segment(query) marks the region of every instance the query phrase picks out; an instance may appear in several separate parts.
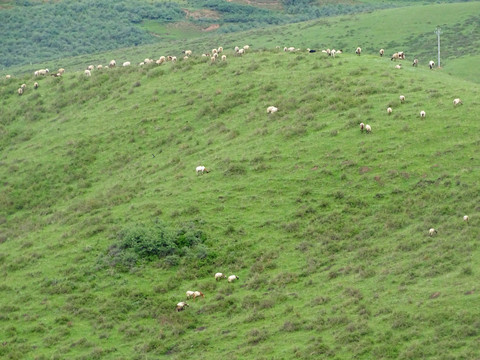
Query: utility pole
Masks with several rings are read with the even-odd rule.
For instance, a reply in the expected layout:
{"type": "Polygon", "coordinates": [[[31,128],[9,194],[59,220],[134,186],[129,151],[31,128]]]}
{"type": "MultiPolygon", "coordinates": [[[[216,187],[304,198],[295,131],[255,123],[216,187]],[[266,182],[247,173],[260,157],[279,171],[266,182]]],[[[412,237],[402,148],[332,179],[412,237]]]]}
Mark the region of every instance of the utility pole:
{"type": "Polygon", "coordinates": [[[437,26],[437,27],[434,32],[435,32],[436,35],[437,33],[438,47],[438,66],[440,69],[440,36],[442,32],[441,31],[440,27],[437,26]]]}

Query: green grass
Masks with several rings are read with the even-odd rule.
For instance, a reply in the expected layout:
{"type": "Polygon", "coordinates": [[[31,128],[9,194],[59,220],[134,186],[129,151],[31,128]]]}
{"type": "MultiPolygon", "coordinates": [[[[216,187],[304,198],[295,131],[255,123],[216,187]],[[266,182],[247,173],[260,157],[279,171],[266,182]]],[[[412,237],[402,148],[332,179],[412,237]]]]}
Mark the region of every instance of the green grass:
{"type": "Polygon", "coordinates": [[[85,359],[186,358],[200,352],[205,359],[243,358],[360,358],[364,359],[473,358],[480,356],[477,340],[479,328],[478,273],[478,122],[470,114],[478,108],[479,87],[436,70],[408,67],[398,72],[388,58],[343,54],[335,60],[320,54],[288,54],[281,51],[257,51],[240,58],[227,51],[227,62],[211,64],[200,57],[161,66],[106,69],[87,78],[81,73],[66,73],[63,78],[40,78],[38,91],[32,89],[33,76],[2,83],[0,228],[1,308],[2,357],[12,359],[25,357],[85,359]],[[176,257],[142,261],[129,270],[105,265],[113,245],[119,242],[118,232],[142,225],[150,228],[158,219],[169,229],[192,227],[206,233],[205,248],[189,251],[176,257]],[[186,290],[199,290],[207,295],[179,314],[174,311],[176,302],[184,300],[186,290]],[[218,271],[240,276],[238,283],[215,282],[212,275],[218,271]],[[199,177],[193,169],[201,163],[213,170],[199,177]],[[373,134],[360,134],[359,122],[370,123],[373,134]],[[24,96],[16,95],[17,81],[28,83],[24,96]],[[280,111],[272,116],[265,114],[267,105],[278,105],[280,111]],[[453,108],[452,98],[461,97],[465,105],[453,108]],[[431,226],[439,230],[436,237],[426,235],[431,226]],[[417,115],[422,108],[428,113],[424,120],[417,115]],[[398,95],[405,94],[406,104],[399,104],[398,95]],[[463,214],[470,214],[470,224],[463,223],[463,214]],[[387,117],[386,106],[393,106],[393,114],[387,117]]]}

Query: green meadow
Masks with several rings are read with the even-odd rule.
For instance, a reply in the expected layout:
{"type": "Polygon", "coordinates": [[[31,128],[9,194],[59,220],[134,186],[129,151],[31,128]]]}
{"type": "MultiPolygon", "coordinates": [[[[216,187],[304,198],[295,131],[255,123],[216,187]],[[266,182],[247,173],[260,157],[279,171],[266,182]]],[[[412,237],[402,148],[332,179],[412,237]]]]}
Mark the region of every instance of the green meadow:
{"type": "Polygon", "coordinates": [[[0,358],[11,359],[293,359],[480,359],[479,240],[479,129],[478,114],[480,87],[465,68],[475,71],[474,48],[465,40],[466,55],[445,62],[445,68],[430,70],[426,64],[437,52],[418,46],[420,67],[411,67],[416,42],[410,44],[406,32],[396,25],[397,37],[389,37],[379,24],[378,36],[367,37],[366,23],[397,17],[419,25],[412,34],[430,33],[431,24],[421,23],[420,11],[431,11],[433,25],[444,25],[442,8],[450,10],[451,23],[467,24],[478,2],[385,10],[350,17],[346,28],[343,17],[234,34],[213,35],[104,53],[52,61],[47,66],[67,68],[63,77],[34,77],[30,69],[44,68],[45,64],[11,68],[12,79],[0,78],[0,358]],[[91,63],[107,63],[112,58],[132,61],[132,66],[92,71],[90,78],[82,70],[91,63]],[[333,59],[320,51],[285,53],[282,46],[343,48],[344,52],[333,59]],[[140,67],[135,63],[171,53],[179,56],[179,61],[140,67]],[[199,54],[221,45],[227,60],[213,62],[199,54]],[[235,283],[214,280],[216,271],[240,277],[235,283]],[[405,49],[408,60],[394,62],[387,56],[395,51],[405,49]],[[233,45],[251,44],[245,56],[235,56],[233,45]],[[186,290],[200,290],[206,297],[186,301],[186,290]],[[195,55],[184,61],[180,49],[192,48],[195,55]],[[185,312],[174,311],[179,301],[189,302],[185,312]],[[360,132],[360,123],[371,125],[372,133],[360,132]],[[356,27],[365,37],[345,36],[356,27]],[[205,165],[210,172],[197,175],[195,167],[205,165]],[[378,57],[378,47],[385,47],[387,57],[378,57]],[[23,82],[27,88],[21,97],[16,91],[23,82]],[[276,114],[266,114],[270,105],[278,107],[276,114]],[[361,56],[354,55],[356,45],[364,48],[361,56]],[[462,98],[463,105],[453,106],[453,98],[462,98]]]}

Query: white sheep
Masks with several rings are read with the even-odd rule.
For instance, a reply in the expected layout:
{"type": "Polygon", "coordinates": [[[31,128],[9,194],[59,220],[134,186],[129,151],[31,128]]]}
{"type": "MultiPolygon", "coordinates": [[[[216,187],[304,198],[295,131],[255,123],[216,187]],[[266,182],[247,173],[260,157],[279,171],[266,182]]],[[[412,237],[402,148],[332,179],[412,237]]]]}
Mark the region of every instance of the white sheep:
{"type": "Polygon", "coordinates": [[[21,85],[21,87],[24,91],[26,88],[26,84],[25,83],[21,85]]]}
{"type": "Polygon", "coordinates": [[[360,123],[360,131],[363,132],[365,128],[365,124],[363,123],[364,122],[360,123]]]}
{"type": "Polygon", "coordinates": [[[116,61],[114,60],[112,60],[110,61],[108,66],[111,68],[115,67],[116,65],[116,61]]]}
{"type": "Polygon", "coordinates": [[[211,50],[211,52],[212,54],[216,54],[217,53],[217,49],[215,48],[211,50]]]}
{"type": "Polygon", "coordinates": [[[202,292],[198,291],[195,291],[193,297],[194,301],[196,299],[194,298],[200,297],[205,298],[205,296],[202,292]]]}
{"type": "Polygon", "coordinates": [[[278,108],[274,106],[269,106],[267,109],[267,114],[269,113],[273,113],[272,114],[278,111],[278,108]]]}
{"type": "Polygon", "coordinates": [[[65,71],[65,69],[63,68],[59,68],[57,72],[58,74],[63,75],[65,71]]]}
{"type": "Polygon", "coordinates": [[[154,60],[147,58],[144,59],[144,64],[150,64],[154,62],[154,60]]]}
{"type": "Polygon", "coordinates": [[[284,47],[284,51],[287,52],[287,51],[289,52],[293,52],[295,51],[295,47],[284,47]]]}
{"type": "Polygon", "coordinates": [[[412,66],[415,66],[413,67],[418,66],[418,59],[415,58],[413,61],[412,66]]]}
{"type": "Polygon", "coordinates": [[[87,70],[93,71],[94,69],[94,65],[89,65],[87,68],[87,70]]]}
{"type": "Polygon", "coordinates": [[[185,55],[183,58],[183,60],[188,60],[189,57],[185,55]]]}
{"type": "Polygon", "coordinates": [[[129,66],[132,64],[128,61],[125,62],[121,65],[124,67],[129,66]]]}
{"type": "Polygon", "coordinates": [[[18,95],[22,95],[24,91],[22,87],[18,88],[17,93],[18,91],[18,95]]]}
{"type": "Polygon", "coordinates": [[[156,62],[156,64],[160,65],[161,64],[165,62],[166,61],[166,57],[164,56],[160,56],[160,57],[156,62]]]}
{"type": "Polygon", "coordinates": [[[399,55],[398,52],[396,53],[394,53],[391,58],[391,60],[398,60],[399,59],[399,55]]]}
{"type": "Polygon", "coordinates": [[[464,105],[463,104],[463,103],[460,98],[457,98],[453,100],[453,105],[456,106],[460,104],[464,105]]]}
{"type": "Polygon", "coordinates": [[[426,112],[422,110],[421,112],[420,110],[420,117],[425,118],[426,116],[426,112]]]}
{"type": "Polygon", "coordinates": [[[249,45],[244,45],[243,49],[246,51],[247,50],[249,50],[249,45]]]}
{"type": "Polygon", "coordinates": [[[464,215],[463,218],[464,221],[468,223],[469,221],[469,216],[468,215],[464,215]]]}
{"type": "Polygon", "coordinates": [[[183,51],[184,55],[187,56],[191,56],[192,55],[192,51],[190,50],[187,50],[183,51]]]}
{"type": "Polygon", "coordinates": [[[356,54],[360,56],[361,54],[362,49],[359,47],[357,47],[355,51],[356,54]]]}
{"type": "Polygon", "coordinates": [[[371,133],[372,130],[370,125],[366,124],[365,127],[365,129],[367,133],[371,133]]]}
{"type": "Polygon", "coordinates": [[[226,55],[222,55],[221,59],[222,61],[226,61],[226,57],[227,59],[226,55]]]}
{"type": "Polygon", "coordinates": [[[222,279],[223,278],[227,278],[225,277],[227,276],[222,273],[219,272],[215,274],[215,280],[217,281],[222,279]]]}
{"type": "Polygon", "coordinates": [[[429,231],[429,235],[432,236],[433,236],[438,233],[437,230],[433,229],[435,228],[430,228],[429,231]]]}
{"type": "Polygon", "coordinates": [[[384,54],[384,49],[383,48],[379,50],[379,53],[382,58],[384,54]]]}
{"type": "Polygon", "coordinates": [[[140,61],[139,66],[144,66],[145,64],[145,62],[141,62],[140,61]]]}
{"type": "Polygon", "coordinates": [[[187,300],[194,297],[195,293],[194,291],[186,291],[186,298],[187,300]]]}
{"type": "Polygon", "coordinates": [[[208,173],[210,171],[204,166],[198,166],[197,165],[196,170],[197,175],[202,174],[204,174],[204,172],[208,173]]]}
{"type": "Polygon", "coordinates": [[[11,78],[11,75],[7,74],[5,78],[7,79],[7,80],[11,78]]]}
{"type": "Polygon", "coordinates": [[[212,63],[216,61],[216,58],[217,57],[213,56],[210,58],[212,63]]]}
{"type": "Polygon", "coordinates": [[[33,89],[38,89],[39,85],[38,82],[35,82],[33,86],[35,88],[33,89]]]}
{"type": "Polygon", "coordinates": [[[220,46],[217,51],[218,51],[218,53],[224,52],[223,51],[223,47],[220,46]]]}
{"type": "Polygon", "coordinates": [[[231,283],[239,279],[239,277],[235,275],[230,275],[228,278],[228,282],[231,283]]]}
{"type": "Polygon", "coordinates": [[[432,69],[434,68],[435,64],[436,63],[432,60],[430,60],[429,63],[429,68],[432,69]]]}
{"type": "Polygon", "coordinates": [[[176,62],[177,61],[177,57],[176,56],[172,56],[171,59],[172,62],[176,62]]]}
{"type": "Polygon", "coordinates": [[[401,64],[398,64],[394,66],[396,67],[394,68],[398,69],[402,69],[401,64]]]}
{"type": "Polygon", "coordinates": [[[97,64],[97,70],[99,70],[103,69],[103,65],[99,64],[98,66],[97,64]]]}
{"type": "Polygon", "coordinates": [[[185,308],[189,306],[186,302],[179,302],[178,304],[177,302],[176,311],[179,312],[185,310],[185,308]]]}
{"type": "Polygon", "coordinates": [[[237,53],[238,52],[240,48],[237,46],[235,46],[234,51],[237,53]]]}
{"type": "Polygon", "coordinates": [[[84,73],[87,77],[90,76],[91,76],[91,71],[89,70],[85,70],[84,73]]]}
{"type": "Polygon", "coordinates": [[[400,95],[399,98],[401,103],[404,103],[405,101],[405,96],[404,95],[400,95]]]}
{"type": "Polygon", "coordinates": [[[242,49],[238,49],[240,50],[236,53],[239,55],[243,55],[245,52],[245,51],[242,47],[242,49]]]}
{"type": "Polygon", "coordinates": [[[391,107],[388,107],[387,109],[387,113],[388,115],[392,114],[392,110],[393,111],[391,107]]]}

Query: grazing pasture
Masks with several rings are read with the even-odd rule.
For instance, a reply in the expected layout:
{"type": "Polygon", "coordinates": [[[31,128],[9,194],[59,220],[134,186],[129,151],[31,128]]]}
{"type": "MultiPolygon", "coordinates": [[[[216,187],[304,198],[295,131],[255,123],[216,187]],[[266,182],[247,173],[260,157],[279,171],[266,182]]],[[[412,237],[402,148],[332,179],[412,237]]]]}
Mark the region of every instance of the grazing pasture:
{"type": "MultiPolygon", "coordinates": [[[[158,59],[159,55],[172,55],[193,47],[184,45],[175,53],[125,50],[130,56],[108,53],[100,63],[131,61],[132,66],[94,69],[88,77],[83,72],[93,61],[79,57],[77,70],[62,65],[66,70],[62,76],[34,76],[33,72],[0,78],[0,355],[3,359],[183,359],[198,356],[206,359],[372,359],[479,358],[479,86],[426,65],[412,68],[408,52],[403,70],[396,70],[385,45],[386,57],[362,43],[362,56],[355,56],[355,46],[333,58],[321,52],[285,52],[272,46],[256,47],[250,36],[235,41],[238,46],[252,45],[242,57],[220,41],[195,51],[187,60],[138,66],[147,57],[158,59]],[[215,47],[223,46],[228,61],[212,61],[199,55],[215,47]],[[239,278],[233,282],[214,280],[217,272],[239,278]],[[205,296],[186,302],[186,291],[200,291],[205,296]],[[200,164],[209,168],[202,177],[193,170],[200,164]],[[359,131],[360,122],[371,126],[371,133],[359,131]],[[274,103],[280,110],[267,115],[266,108],[274,103]],[[452,106],[452,99],[461,98],[463,106],[452,106]],[[21,84],[27,84],[21,97],[16,91],[21,84]],[[429,115],[420,119],[421,109],[429,115]]],[[[285,39],[278,45],[303,47],[292,39],[285,39]]],[[[50,64],[34,64],[36,70],[50,64]]]]}

